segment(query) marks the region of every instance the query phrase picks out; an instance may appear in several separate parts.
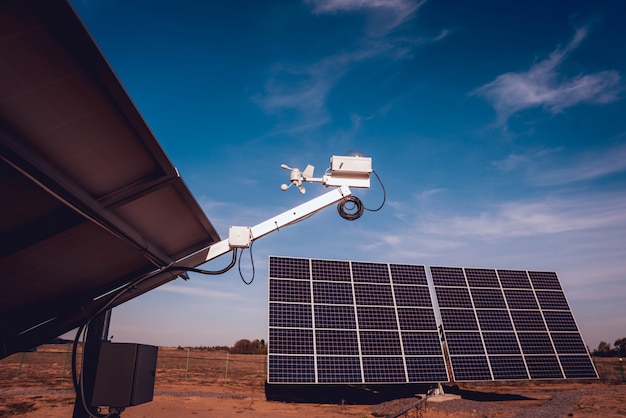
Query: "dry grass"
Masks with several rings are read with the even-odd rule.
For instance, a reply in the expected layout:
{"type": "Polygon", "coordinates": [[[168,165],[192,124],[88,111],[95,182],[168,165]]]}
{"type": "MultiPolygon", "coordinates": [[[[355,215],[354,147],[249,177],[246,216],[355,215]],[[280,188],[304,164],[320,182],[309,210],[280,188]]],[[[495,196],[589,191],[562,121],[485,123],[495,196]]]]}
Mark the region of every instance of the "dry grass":
{"type": "MultiPolygon", "coordinates": [[[[129,409],[123,414],[130,417],[139,412],[147,416],[157,416],[156,412],[163,410],[167,417],[168,405],[179,405],[189,403],[190,407],[201,401],[203,410],[221,411],[226,408],[238,416],[283,416],[289,411],[304,416],[321,413],[325,416],[371,416],[371,410],[364,406],[282,405],[264,400],[264,385],[266,374],[266,355],[235,355],[222,351],[206,351],[169,348],[159,348],[154,402],[129,409]]],[[[46,345],[33,352],[15,354],[0,361],[0,417],[19,415],[27,417],[52,416],[66,416],[71,409],[75,398],[71,375],[71,347],[64,345],[46,345]]],[[[582,394],[574,416],[591,416],[599,412],[606,416],[623,416],[620,407],[626,403],[626,386],[623,382],[619,361],[615,358],[596,358],[596,365],[601,377],[600,381],[568,382],[521,381],[512,383],[496,382],[487,382],[463,384],[462,388],[476,391],[507,393],[565,391],[577,390],[582,394]],[[604,412],[614,400],[617,415],[604,412]]],[[[436,411],[431,411],[427,416],[448,416],[434,415],[436,411]]]]}

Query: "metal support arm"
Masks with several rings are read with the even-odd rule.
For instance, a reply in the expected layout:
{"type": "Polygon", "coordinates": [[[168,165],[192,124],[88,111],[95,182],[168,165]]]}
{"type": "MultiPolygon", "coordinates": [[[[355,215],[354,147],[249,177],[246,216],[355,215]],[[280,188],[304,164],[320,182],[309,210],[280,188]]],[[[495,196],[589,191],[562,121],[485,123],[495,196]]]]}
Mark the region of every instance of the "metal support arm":
{"type": "Polygon", "coordinates": [[[225,239],[199,251],[177,262],[175,266],[195,267],[205,263],[229,252],[236,248],[244,248],[249,246],[253,241],[314,214],[319,211],[331,205],[339,202],[351,194],[349,186],[341,186],[300,205],[295,207],[256,225],[251,227],[231,227],[231,234],[228,239],[225,239]],[[236,240],[232,228],[236,228],[236,232],[238,236],[236,240]]]}

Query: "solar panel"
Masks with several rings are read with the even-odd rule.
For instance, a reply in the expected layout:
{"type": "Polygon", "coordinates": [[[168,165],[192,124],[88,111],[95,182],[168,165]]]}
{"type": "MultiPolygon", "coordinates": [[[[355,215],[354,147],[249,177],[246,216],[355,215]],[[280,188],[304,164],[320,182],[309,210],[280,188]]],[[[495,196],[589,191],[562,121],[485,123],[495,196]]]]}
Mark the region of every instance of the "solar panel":
{"type": "Polygon", "coordinates": [[[363,384],[444,382],[449,380],[426,273],[425,266],[280,257],[271,256],[269,260],[269,328],[268,383],[289,384],[363,384]]]}
{"type": "Polygon", "coordinates": [[[462,268],[458,267],[430,267],[431,274],[454,379],[460,381],[582,378],[598,378],[597,374],[572,314],[556,273],[548,272],[462,268]]]}

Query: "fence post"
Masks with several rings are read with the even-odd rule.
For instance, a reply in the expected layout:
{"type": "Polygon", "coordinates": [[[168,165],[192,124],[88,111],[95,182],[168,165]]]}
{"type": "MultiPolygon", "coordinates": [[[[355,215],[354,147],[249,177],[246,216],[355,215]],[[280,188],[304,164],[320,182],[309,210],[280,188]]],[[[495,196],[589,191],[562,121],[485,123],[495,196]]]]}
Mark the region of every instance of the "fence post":
{"type": "Polygon", "coordinates": [[[67,366],[70,350],[70,344],[66,344],[67,348],[66,350],[66,354],[64,364],[61,378],[64,378],[65,376],[66,366],[67,366]]]}
{"type": "Polygon", "coordinates": [[[18,378],[20,377],[21,373],[21,371],[25,356],[25,352],[22,352],[20,363],[18,368],[17,377],[18,378]]]}
{"type": "Polygon", "coordinates": [[[185,381],[187,381],[188,377],[189,364],[190,356],[190,348],[188,348],[187,351],[188,351],[187,354],[186,368],[185,373],[185,381]]]}
{"type": "Polygon", "coordinates": [[[228,369],[229,357],[229,353],[227,350],[226,362],[225,373],[224,384],[228,383],[227,382],[228,376],[228,369]]]}

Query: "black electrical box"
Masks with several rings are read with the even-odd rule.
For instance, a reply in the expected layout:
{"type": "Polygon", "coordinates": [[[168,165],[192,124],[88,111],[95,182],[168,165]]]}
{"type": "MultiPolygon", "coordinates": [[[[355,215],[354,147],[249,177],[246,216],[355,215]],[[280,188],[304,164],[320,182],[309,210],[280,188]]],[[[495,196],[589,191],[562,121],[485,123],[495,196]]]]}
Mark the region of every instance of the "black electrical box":
{"type": "Polygon", "coordinates": [[[156,369],[158,347],[154,346],[130,343],[117,343],[103,342],[100,347],[100,352],[96,374],[96,378],[92,402],[92,406],[101,406],[124,407],[136,405],[152,401],[153,397],[156,369]]]}

